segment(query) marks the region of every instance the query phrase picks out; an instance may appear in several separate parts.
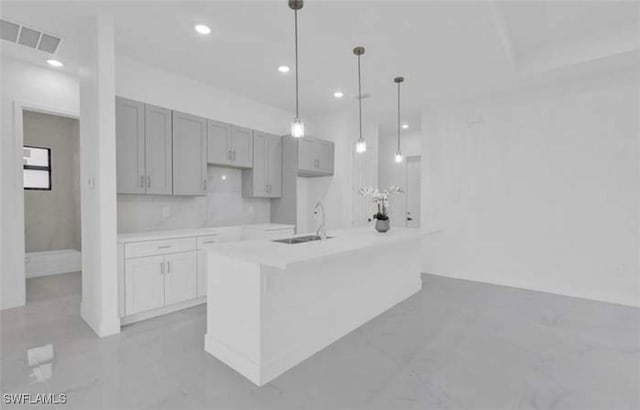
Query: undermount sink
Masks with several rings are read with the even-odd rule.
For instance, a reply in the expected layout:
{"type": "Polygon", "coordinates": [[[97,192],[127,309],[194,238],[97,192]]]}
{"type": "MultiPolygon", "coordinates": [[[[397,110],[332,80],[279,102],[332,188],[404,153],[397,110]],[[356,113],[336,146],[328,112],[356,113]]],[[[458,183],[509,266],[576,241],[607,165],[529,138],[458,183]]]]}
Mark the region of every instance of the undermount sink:
{"type": "MultiPolygon", "coordinates": [[[[307,235],[305,236],[300,236],[296,237],[273,240],[273,242],[283,243],[288,244],[297,244],[321,240],[321,237],[317,235],[307,235]]],[[[331,237],[327,237],[327,239],[333,238],[331,237]]]]}

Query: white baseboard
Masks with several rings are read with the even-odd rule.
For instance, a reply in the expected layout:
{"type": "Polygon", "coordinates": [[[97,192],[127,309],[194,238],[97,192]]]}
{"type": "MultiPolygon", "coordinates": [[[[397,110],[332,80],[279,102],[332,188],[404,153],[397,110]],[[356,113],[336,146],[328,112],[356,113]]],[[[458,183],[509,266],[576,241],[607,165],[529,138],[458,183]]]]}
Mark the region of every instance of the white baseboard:
{"type": "Polygon", "coordinates": [[[82,266],[82,255],[80,251],[73,249],[63,249],[61,250],[34,252],[29,252],[25,254],[25,274],[26,278],[30,278],[44,276],[80,271],[82,266]]]}
{"type": "Polygon", "coordinates": [[[152,310],[124,316],[121,319],[121,325],[126,325],[156,317],[181,310],[196,306],[207,302],[206,296],[202,296],[197,298],[152,310]]]}

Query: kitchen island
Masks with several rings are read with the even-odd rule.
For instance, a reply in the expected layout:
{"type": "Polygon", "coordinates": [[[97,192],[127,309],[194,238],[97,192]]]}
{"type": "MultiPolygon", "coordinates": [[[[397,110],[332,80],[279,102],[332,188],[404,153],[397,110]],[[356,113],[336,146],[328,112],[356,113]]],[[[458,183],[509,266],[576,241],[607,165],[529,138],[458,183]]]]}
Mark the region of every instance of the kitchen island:
{"type": "Polygon", "coordinates": [[[259,386],[263,385],[368,321],[421,290],[420,265],[420,233],[418,229],[395,228],[383,234],[368,228],[336,231],[329,232],[329,239],[292,244],[265,240],[215,244],[206,247],[208,276],[207,291],[207,332],[205,336],[205,350],[259,386]]]}

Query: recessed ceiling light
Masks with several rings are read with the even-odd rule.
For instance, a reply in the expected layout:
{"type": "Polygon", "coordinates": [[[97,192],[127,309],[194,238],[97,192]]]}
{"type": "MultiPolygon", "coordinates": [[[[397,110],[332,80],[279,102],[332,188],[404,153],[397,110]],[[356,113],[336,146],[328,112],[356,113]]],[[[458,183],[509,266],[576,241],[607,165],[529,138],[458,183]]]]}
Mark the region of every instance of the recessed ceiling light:
{"type": "Polygon", "coordinates": [[[48,59],[47,62],[50,65],[54,67],[62,67],[63,65],[63,63],[57,60],[53,59],[48,59]]]}
{"type": "Polygon", "coordinates": [[[207,26],[202,24],[199,24],[194,26],[195,31],[199,33],[200,34],[207,35],[211,33],[211,31],[210,27],[207,26]]]}
{"type": "Polygon", "coordinates": [[[407,124],[403,124],[402,127],[402,129],[408,129],[409,127],[409,125],[407,124]]]}
{"type": "Polygon", "coordinates": [[[278,67],[278,71],[282,73],[288,73],[290,71],[290,67],[285,65],[283,65],[278,67]]]}
{"type": "Polygon", "coordinates": [[[333,94],[336,99],[339,99],[343,97],[344,95],[344,93],[340,91],[335,91],[334,94],[333,94]]]}

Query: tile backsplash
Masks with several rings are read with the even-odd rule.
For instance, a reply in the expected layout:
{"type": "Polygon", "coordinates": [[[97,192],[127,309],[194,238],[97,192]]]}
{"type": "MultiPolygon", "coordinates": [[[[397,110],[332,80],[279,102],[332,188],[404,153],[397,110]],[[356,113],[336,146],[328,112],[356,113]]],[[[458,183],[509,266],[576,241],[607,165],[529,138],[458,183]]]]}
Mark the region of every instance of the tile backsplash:
{"type": "Polygon", "coordinates": [[[155,230],[189,228],[259,223],[268,223],[270,219],[270,199],[259,199],[243,198],[241,191],[241,170],[231,168],[208,166],[208,193],[206,197],[188,197],[153,195],[118,195],[118,233],[125,233],[155,230]]]}

